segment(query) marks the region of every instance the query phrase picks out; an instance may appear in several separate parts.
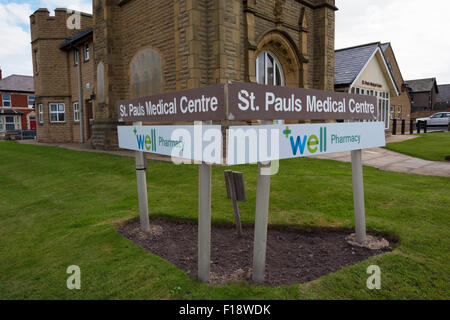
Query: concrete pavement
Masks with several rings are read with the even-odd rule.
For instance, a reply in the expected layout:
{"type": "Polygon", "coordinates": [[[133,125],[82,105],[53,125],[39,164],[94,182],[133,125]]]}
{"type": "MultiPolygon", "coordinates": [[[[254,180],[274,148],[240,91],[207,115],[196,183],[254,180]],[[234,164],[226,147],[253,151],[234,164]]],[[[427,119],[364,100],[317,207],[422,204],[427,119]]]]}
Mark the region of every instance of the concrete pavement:
{"type": "MultiPolygon", "coordinates": [[[[429,161],[413,157],[385,149],[382,148],[364,149],[362,155],[363,165],[370,166],[386,171],[401,172],[406,173],[436,176],[450,177],[450,162],[429,161]]],[[[351,152],[343,152],[338,153],[316,156],[312,158],[327,159],[345,162],[351,162],[351,152]]],[[[387,138],[387,143],[392,142],[399,142],[411,139],[417,138],[417,136],[403,135],[398,135],[387,138]]]]}

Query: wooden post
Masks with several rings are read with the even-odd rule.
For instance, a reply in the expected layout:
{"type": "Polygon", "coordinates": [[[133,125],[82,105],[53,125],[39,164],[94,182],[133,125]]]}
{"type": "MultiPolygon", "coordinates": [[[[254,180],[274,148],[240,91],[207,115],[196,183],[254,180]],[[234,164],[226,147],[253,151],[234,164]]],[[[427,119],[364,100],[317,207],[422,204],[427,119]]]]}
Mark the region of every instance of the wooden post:
{"type": "MultiPolygon", "coordinates": [[[[265,276],[264,278],[266,259],[267,236],[268,220],[268,216],[270,192],[270,175],[266,174],[270,171],[271,162],[266,163],[258,163],[258,172],[257,189],[256,200],[255,221],[254,242],[253,265],[253,273],[252,278],[255,283],[264,283],[265,276]]],[[[272,124],[272,121],[261,121],[261,124],[267,125],[268,124],[272,124]]]]}
{"type": "MultiPolygon", "coordinates": [[[[136,166],[136,170],[138,190],[138,194],[140,215],[140,226],[142,231],[146,232],[150,231],[149,217],[148,210],[147,187],[146,180],[146,171],[147,169],[145,156],[144,152],[136,151],[135,154],[136,166]]],[[[133,125],[137,126],[141,126],[143,122],[134,122],[133,125]]]]}
{"type": "Polygon", "coordinates": [[[351,152],[352,166],[353,193],[354,199],[354,209],[355,227],[356,241],[359,243],[365,242],[366,238],[365,207],[364,200],[364,186],[363,182],[362,161],[362,150],[355,150],[351,152]]]}
{"type": "Polygon", "coordinates": [[[239,237],[241,237],[243,233],[242,228],[239,211],[238,204],[236,187],[234,178],[233,173],[231,170],[227,170],[225,171],[224,172],[225,178],[229,187],[230,195],[229,195],[232,201],[236,226],[236,230],[239,237]]]}
{"type": "MultiPolygon", "coordinates": [[[[203,282],[207,283],[210,279],[210,265],[211,227],[211,165],[202,162],[199,166],[198,204],[198,278],[203,282]]],[[[202,137],[194,137],[194,139],[202,139],[202,137]]],[[[204,122],[204,124],[210,124],[210,122],[204,122]]]]}

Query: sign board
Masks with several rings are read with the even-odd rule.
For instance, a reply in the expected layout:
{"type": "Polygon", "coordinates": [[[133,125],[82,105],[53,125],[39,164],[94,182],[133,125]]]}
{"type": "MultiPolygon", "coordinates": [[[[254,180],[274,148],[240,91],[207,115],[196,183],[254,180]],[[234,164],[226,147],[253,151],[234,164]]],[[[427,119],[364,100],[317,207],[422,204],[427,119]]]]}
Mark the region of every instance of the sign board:
{"type": "Polygon", "coordinates": [[[227,171],[224,171],[226,186],[227,198],[229,199],[233,199],[234,197],[232,196],[233,192],[235,193],[235,197],[237,201],[246,202],[246,196],[244,180],[243,173],[241,172],[236,172],[229,170],[225,170],[227,171]]]}
{"type": "Polygon", "coordinates": [[[283,159],[311,156],[385,146],[385,131],[383,122],[358,122],[354,123],[335,123],[280,125],[256,126],[232,126],[227,131],[227,165],[234,165],[269,161],[283,159]]]}
{"type": "Polygon", "coordinates": [[[222,164],[222,140],[221,127],[216,125],[178,126],[169,125],[165,126],[117,126],[118,132],[119,147],[125,149],[170,156],[176,159],[184,159],[198,161],[202,161],[207,163],[222,164]]]}
{"type": "Polygon", "coordinates": [[[270,86],[247,83],[232,82],[228,86],[228,111],[227,115],[229,120],[250,120],[254,119],[263,120],[283,119],[286,120],[299,120],[303,119],[316,120],[377,120],[377,98],[373,96],[357,95],[345,93],[276,86],[270,86]]]}
{"type": "Polygon", "coordinates": [[[118,117],[120,122],[136,122],[140,121],[147,122],[158,122],[167,121],[171,122],[180,121],[198,121],[221,120],[225,119],[225,102],[224,85],[216,85],[214,86],[204,87],[196,89],[173,92],[152,96],[126,100],[122,100],[117,102],[118,117]]]}

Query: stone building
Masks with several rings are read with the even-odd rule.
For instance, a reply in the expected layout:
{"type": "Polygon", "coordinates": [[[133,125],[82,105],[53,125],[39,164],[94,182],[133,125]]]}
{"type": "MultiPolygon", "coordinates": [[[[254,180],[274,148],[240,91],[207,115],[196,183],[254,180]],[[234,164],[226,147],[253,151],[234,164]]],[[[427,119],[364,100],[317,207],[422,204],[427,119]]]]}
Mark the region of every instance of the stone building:
{"type": "Polygon", "coordinates": [[[47,9],[39,9],[30,16],[31,37],[35,93],[36,98],[37,130],[37,140],[44,142],[75,142],[88,141],[90,134],[90,119],[93,119],[92,96],[94,88],[92,26],[93,20],[92,15],[82,13],[78,14],[66,9],[56,9],[53,17],[47,9]],[[70,21],[74,18],[79,18],[80,23],[79,28],[72,28],[70,21]]]}
{"type": "MultiPolygon", "coordinates": [[[[118,100],[164,92],[193,88],[227,82],[231,80],[320,89],[334,91],[334,50],[335,0],[173,0],[169,1],[125,0],[93,0],[93,18],[86,17],[81,32],[93,25],[93,83],[91,95],[93,106],[92,145],[97,148],[113,148],[117,146],[117,113],[115,104],[118,100]]],[[[60,52],[61,64],[67,70],[64,81],[69,83],[75,69],[71,67],[67,53],[60,52]]],[[[67,40],[74,33],[62,30],[66,24],[60,20],[61,41],[67,40]]],[[[33,35],[41,34],[41,26],[35,25],[33,35]]],[[[59,91],[70,92],[69,85],[59,91]]],[[[46,14],[38,10],[33,16],[46,14]]],[[[60,134],[54,134],[55,139],[59,139],[60,134]]],[[[35,82],[45,81],[38,78],[35,82]]],[[[68,104],[70,95],[66,95],[68,104]]],[[[71,133],[75,141],[76,135],[71,133]]]]}

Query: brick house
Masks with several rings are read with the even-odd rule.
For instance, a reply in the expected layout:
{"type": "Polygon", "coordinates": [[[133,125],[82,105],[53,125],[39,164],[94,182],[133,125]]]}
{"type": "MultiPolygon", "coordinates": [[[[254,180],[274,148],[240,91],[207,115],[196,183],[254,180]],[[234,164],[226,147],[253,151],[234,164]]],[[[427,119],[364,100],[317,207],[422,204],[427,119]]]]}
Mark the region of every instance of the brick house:
{"type": "Polygon", "coordinates": [[[378,121],[384,121],[386,132],[391,128],[391,102],[399,97],[401,92],[398,87],[392,67],[389,67],[389,63],[383,50],[381,43],[376,42],[347,48],[336,50],[335,55],[335,91],[345,92],[357,94],[376,96],[378,103],[377,107],[378,115],[378,121]]]}
{"type": "Polygon", "coordinates": [[[17,75],[14,74],[4,78],[2,78],[2,71],[0,68],[0,137],[4,137],[7,131],[30,130],[36,130],[36,116],[34,106],[34,100],[35,102],[33,76],[17,75]]]}
{"type": "MultiPolygon", "coordinates": [[[[117,113],[115,104],[117,100],[222,83],[232,80],[328,90],[334,91],[334,52],[335,0],[154,0],[93,0],[93,18],[83,14],[81,33],[92,27],[93,41],[93,80],[90,87],[91,91],[83,93],[83,99],[89,96],[93,104],[92,145],[97,148],[115,148],[117,144],[117,113]]],[[[40,73],[36,78],[37,98],[44,106],[53,101],[70,105],[77,96],[73,94],[73,83],[75,68],[71,68],[70,46],[63,53],[58,46],[75,34],[65,29],[67,14],[60,9],[56,11],[55,18],[49,17],[47,9],[40,9],[31,16],[33,50],[40,52],[40,66],[34,69],[40,73]],[[50,65],[56,65],[59,70],[67,70],[58,77],[59,86],[51,87],[53,72],[50,65]],[[50,55],[55,55],[56,63],[50,61],[50,55]],[[44,57],[48,66],[43,67],[44,57]]],[[[77,141],[73,124],[54,126],[45,119],[42,128],[38,125],[38,139],[77,141]]],[[[90,81],[89,71],[85,71],[82,82],[90,81]]],[[[68,122],[72,112],[66,112],[68,122]]]]}
{"type": "Polygon", "coordinates": [[[412,113],[412,117],[415,118],[421,117],[425,114],[429,114],[433,112],[436,102],[439,91],[437,83],[436,78],[429,78],[425,79],[409,80],[405,82],[407,87],[411,103],[412,113]]]}
{"type": "Polygon", "coordinates": [[[440,111],[441,110],[450,112],[450,84],[446,84],[444,85],[438,85],[438,88],[439,92],[437,96],[436,101],[435,109],[440,111]]]}

